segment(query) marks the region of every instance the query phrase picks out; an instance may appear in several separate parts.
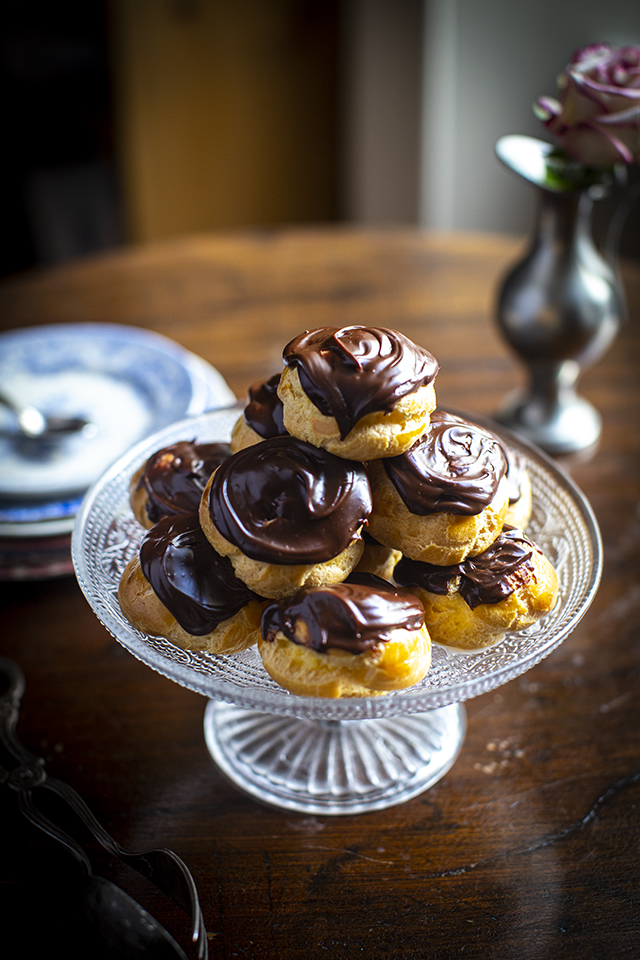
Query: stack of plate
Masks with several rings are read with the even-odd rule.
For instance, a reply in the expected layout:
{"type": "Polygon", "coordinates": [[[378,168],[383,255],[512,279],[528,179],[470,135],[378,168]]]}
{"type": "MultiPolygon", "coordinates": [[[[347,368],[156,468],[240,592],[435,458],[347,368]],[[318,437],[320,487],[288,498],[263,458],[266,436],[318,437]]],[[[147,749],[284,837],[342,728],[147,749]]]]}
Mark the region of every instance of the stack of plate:
{"type": "Polygon", "coordinates": [[[21,404],[31,404],[48,416],[81,417],[89,423],[83,430],[50,442],[20,439],[12,412],[0,408],[0,581],[48,578],[72,573],[70,543],[74,520],[85,492],[112,462],[139,440],[180,419],[234,404],[236,399],[223,378],[212,366],[165,337],[134,327],[106,324],[68,324],[26,328],[0,334],[0,380],[2,392],[21,404]]]}

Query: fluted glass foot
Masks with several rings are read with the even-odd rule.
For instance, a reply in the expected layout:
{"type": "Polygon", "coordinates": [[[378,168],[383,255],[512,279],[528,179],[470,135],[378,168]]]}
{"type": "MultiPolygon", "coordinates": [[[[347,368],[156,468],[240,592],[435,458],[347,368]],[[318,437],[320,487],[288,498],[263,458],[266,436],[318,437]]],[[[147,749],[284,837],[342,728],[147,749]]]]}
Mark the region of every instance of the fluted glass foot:
{"type": "Polygon", "coordinates": [[[267,714],[211,699],[207,705],[204,722],[206,743],[215,762],[235,784],[258,800],[283,808],[306,813],[335,815],[368,812],[399,804],[419,794],[437,782],[452,766],[462,745],[466,727],[466,714],[461,704],[453,704],[421,713],[385,718],[357,720],[317,720],[267,714]]]}

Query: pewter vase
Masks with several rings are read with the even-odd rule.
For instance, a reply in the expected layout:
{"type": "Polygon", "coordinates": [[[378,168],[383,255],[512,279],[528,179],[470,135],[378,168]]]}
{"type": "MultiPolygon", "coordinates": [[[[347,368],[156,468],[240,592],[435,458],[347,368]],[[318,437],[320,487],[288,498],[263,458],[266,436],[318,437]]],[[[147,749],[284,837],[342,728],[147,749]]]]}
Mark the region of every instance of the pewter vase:
{"type": "Polygon", "coordinates": [[[593,446],[601,433],[601,417],[593,405],[576,393],[575,384],[581,371],[600,357],[616,335],[624,309],[624,297],[614,269],[597,251],[591,235],[592,200],[587,189],[558,192],[539,187],[539,209],[531,244],[523,259],[513,267],[503,282],[499,295],[497,319],[503,335],[527,368],[528,387],[507,398],[496,419],[532,440],[551,454],[571,453],[593,446]]]}

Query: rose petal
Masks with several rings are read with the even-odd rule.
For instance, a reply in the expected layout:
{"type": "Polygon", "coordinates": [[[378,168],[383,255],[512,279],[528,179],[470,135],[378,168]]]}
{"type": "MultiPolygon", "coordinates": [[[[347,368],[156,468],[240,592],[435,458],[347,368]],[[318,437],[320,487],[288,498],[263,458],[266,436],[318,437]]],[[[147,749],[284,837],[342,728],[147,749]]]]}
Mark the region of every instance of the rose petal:
{"type": "Polygon", "coordinates": [[[559,81],[560,99],[540,97],[534,106],[534,112],[572,157],[582,164],[601,166],[623,162],[629,164],[637,161],[640,156],[640,46],[613,47],[607,44],[593,44],[575,52],[559,81]]]}

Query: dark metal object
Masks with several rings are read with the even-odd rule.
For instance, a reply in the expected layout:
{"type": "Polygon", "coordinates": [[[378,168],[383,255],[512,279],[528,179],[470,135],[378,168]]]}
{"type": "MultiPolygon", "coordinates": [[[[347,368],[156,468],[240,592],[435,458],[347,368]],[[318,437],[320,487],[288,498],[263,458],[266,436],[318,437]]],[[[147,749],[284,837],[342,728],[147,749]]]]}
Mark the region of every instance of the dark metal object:
{"type": "Polygon", "coordinates": [[[526,366],[529,380],[527,388],[508,397],[495,418],[553,454],[570,453],[590,447],[598,440],[601,429],[600,415],[590,403],[576,393],[575,386],[580,372],[603,355],[618,331],[625,310],[623,291],[613,268],[599,255],[591,236],[591,212],[595,187],[560,184],[543,177],[545,154],[552,146],[526,137],[506,137],[497,143],[498,156],[512,169],[539,186],[539,211],[532,242],[526,256],[506,275],[499,296],[497,321],[504,337],[526,366]],[[538,154],[540,165],[538,173],[532,166],[530,153],[538,154]]]}
{"type": "Polygon", "coordinates": [[[33,800],[33,789],[43,788],[62,797],[105,849],[135,869],[176,902],[192,919],[192,938],[197,947],[198,960],[207,960],[208,950],[206,931],[194,881],[185,863],[171,850],[159,849],[143,852],[127,852],[108,834],[76,791],[62,781],[47,776],[43,760],[29,752],[17,738],[16,729],[20,703],[26,685],[23,672],[13,661],[0,656],[0,670],[9,680],[8,690],[0,698],[0,742],[19,765],[9,772],[0,766],[0,781],[16,791],[20,810],[29,821],[64,846],[76,860],[85,874],[83,897],[84,912],[108,946],[119,947],[123,958],[141,956],[146,949],[149,956],[176,956],[186,960],[186,955],[160,924],[126,893],[109,881],[93,875],[89,859],[78,843],[38,810],[33,800]]]}
{"type": "Polygon", "coordinates": [[[80,897],[82,912],[101,944],[115,957],[131,960],[144,957],[171,960],[187,960],[187,956],[162,925],[158,922],[131,897],[111,881],[93,874],[90,862],[85,852],[77,842],[41,813],[34,804],[31,789],[25,785],[29,780],[30,769],[23,765],[15,771],[7,772],[0,766],[0,782],[6,782],[17,791],[19,809],[28,821],[61,844],[77,861],[84,874],[80,897]]]}

